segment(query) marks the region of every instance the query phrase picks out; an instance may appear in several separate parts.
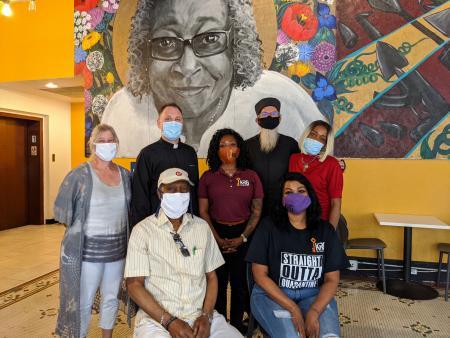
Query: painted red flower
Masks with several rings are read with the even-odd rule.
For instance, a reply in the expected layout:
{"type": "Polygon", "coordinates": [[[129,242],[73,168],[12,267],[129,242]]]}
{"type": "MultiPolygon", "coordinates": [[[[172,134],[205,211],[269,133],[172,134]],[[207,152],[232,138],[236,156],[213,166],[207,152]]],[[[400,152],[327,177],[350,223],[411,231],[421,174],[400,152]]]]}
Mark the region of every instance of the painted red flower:
{"type": "Polygon", "coordinates": [[[281,23],[281,27],[284,32],[292,39],[296,41],[303,41],[310,40],[316,34],[318,27],[319,22],[311,8],[307,5],[298,3],[292,5],[287,8],[282,19],[281,23]]]}
{"type": "Polygon", "coordinates": [[[82,11],[86,11],[86,12],[96,7],[99,1],[100,0],[75,0],[74,4],[75,8],[75,10],[82,11]]]}
{"type": "Polygon", "coordinates": [[[93,85],[93,75],[91,71],[87,68],[86,63],[84,60],[83,62],[77,63],[75,65],[75,70],[74,68],[75,75],[82,75],[84,79],[84,88],[86,89],[90,89],[93,85]]]}

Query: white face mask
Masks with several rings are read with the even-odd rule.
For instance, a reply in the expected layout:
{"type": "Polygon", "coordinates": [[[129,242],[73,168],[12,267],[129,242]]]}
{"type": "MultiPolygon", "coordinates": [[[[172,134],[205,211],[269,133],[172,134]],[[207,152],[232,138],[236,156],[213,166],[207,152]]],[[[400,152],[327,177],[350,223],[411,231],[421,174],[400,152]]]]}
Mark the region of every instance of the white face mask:
{"type": "Polygon", "coordinates": [[[95,147],[95,152],[98,157],[104,161],[110,161],[115,158],[117,151],[117,144],[115,143],[94,143],[95,147]]]}
{"type": "Polygon", "coordinates": [[[187,212],[189,205],[190,197],[190,193],[163,193],[161,203],[161,208],[169,219],[178,219],[187,212]]]}

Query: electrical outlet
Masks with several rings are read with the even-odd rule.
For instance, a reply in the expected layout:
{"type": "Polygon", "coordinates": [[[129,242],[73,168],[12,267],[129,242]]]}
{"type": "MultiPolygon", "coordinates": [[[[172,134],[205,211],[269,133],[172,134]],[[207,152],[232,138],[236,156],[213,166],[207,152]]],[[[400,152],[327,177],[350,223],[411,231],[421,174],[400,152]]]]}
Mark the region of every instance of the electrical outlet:
{"type": "Polygon", "coordinates": [[[351,260],[349,261],[351,266],[350,265],[349,270],[356,271],[358,268],[358,261],[356,260],[351,260]]]}
{"type": "Polygon", "coordinates": [[[411,268],[411,275],[417,275],[418,272],[416,268],[411,268]]]}

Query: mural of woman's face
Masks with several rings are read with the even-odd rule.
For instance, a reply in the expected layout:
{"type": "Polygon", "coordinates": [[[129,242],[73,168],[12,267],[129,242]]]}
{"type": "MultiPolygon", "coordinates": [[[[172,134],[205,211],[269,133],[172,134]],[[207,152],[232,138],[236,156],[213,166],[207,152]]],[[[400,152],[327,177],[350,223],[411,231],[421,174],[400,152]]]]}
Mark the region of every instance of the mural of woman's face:
{"type": "MultiPolygon", "coordinates": [[[[233,73],[232,61],[232,49],[231,32],[228,38],[226,50],[215,55],[200,57],[195,55],[191,45],[185,44],[183,54],[178,60],[170,61],[150,58],[149,67],[149,75],[151,88],[157,104],[165,104],[173,102],[181,107],[185,119],[201,117],[204,113],[213,113],[210,106],[219,100],[230,87],[233,73]]],[[[214,31],[226,31],[230,29],[228,17],[228,7],[223,0],[166,0],[158,1],[154,13],[154,26],[152,30],[150,39],[169,37],[177,37],[185,40],[190,39],[199,34],[214,31]]],[[[215,37],[205,36],[206,42],[210,42],[215,37]]],[[[167,40],[160,40],[162,46],[167,46],[167,40]]]]}

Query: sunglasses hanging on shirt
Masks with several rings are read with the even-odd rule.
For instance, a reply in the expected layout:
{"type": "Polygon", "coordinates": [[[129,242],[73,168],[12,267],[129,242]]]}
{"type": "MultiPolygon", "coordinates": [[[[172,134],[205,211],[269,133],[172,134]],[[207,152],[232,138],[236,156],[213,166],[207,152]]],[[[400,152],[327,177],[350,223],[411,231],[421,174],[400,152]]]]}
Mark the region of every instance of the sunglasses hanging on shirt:
{"type": "Polygon", "coordinates": [[[190,253],[188,249],[182,241],[182,240],[179,234],[177,233],[171,233],[173,238],[175,242],[179,247],[181,252],[184,257],[189,257],[190,255],[190,253]]]}

